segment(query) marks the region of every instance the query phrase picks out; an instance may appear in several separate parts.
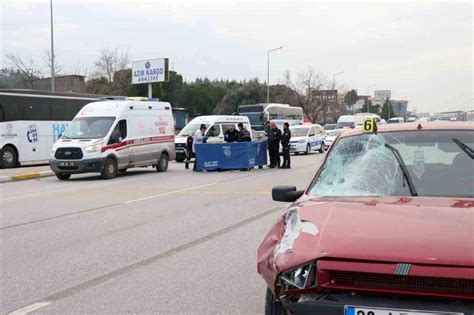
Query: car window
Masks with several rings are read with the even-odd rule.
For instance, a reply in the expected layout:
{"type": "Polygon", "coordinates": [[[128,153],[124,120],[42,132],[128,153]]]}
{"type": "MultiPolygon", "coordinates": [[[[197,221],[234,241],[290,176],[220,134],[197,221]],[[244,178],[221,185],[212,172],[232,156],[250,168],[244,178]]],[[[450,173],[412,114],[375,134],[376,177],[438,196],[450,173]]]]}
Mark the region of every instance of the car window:
{"type": "Polygon", "coordinates": [[[315,136],[316,134],[314,127],[311,127],[309,135],[311,138],[311,136],[315,136]]]}
{"type": "Polygon", "coordinates": [[[210,127],[207,133],[207,136],[210,137],[218,137],[221,133],[221,125],[214,125],[210,127]]]}

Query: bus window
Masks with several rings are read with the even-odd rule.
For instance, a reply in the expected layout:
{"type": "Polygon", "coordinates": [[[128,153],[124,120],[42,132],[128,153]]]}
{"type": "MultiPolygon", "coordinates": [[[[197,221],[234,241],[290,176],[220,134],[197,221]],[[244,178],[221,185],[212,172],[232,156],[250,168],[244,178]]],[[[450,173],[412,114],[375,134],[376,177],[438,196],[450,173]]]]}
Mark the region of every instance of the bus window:
{"type": "Polygon", "coordinates": [[[51,117],[50,108],[49,104],[50,100],[48,99],[40,99],[22,98],[19,105],[23,107],[23,112],[24,120],[30,120],[43,121],[52,120],[51,117]]]}
{"type": "Polygon", "coordinates": [[[22,117],[21,113],[17,104],[10,102],[7,99],[7,102],[2,102],[2,104],[0,104],[0,121],[9,121],[22,120],[23,117],[22,117]]]}
{"type": "Polygon", "coordinates": [[[51,111],[52,120],[55,121],[71,121],[79,111],[81,106],[77,106],[77,100],[61,99],[50,99],[51,111]]]}

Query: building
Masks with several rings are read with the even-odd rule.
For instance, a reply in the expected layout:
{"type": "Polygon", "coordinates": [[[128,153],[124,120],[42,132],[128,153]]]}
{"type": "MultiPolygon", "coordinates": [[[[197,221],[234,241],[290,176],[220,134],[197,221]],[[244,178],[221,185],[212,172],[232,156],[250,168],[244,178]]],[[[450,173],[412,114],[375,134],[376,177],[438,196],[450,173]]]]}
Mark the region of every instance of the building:
{"type": "MultiPolygon", "coordinates": [[[[81,75],[60,75],[55,77],[55,92],[74,92],[79,93],[84,91],[86,86],[86,82],[85,81],[86,77],[81,75]]],[[[51,78],[45,78],[41,79],[33,80],[33,90],[51,91],[51,78]]]]}
{"type": "Polygon", "coordinates": [[[178,130],[182,129],[187,125],[189,118],[188,114],[184,108],[173,108],[173,112],[174,122],[175,128],[178,130]]]}
{"type": "Polygon", "coordinates": [[[405,120],[407,119],[407,115],[408,101],[406,100],[391,100],[393,111],[396,116],[405,118],[405,120]]]}
{"type": "Polygon", "coordinates": [[[464,121],[466,120],[467,112],[463,111],[449,111],[445,112],[438,112],[431,115],[430,119],[433,120],[455,121],[464,121]]]}

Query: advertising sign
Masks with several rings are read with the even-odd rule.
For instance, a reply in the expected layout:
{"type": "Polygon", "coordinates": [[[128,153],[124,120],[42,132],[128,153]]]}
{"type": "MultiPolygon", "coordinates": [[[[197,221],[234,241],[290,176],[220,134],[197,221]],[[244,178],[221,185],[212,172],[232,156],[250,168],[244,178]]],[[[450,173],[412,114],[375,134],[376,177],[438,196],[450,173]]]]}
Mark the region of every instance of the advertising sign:
{"type": "Polygon", "coordinates": [[[323,101],[337,101],[337,90],[318,90],[314,92],[315,94],[316,99],[323,101]]]}
{"type": "Polygon", "coordinates": [[[384,100],[389,99],[390,101],[391,97],[391,90],[375,90],[374,93],[374,98],[380,100],[384,100]]]}
{"type": "Polygon", "coordinates": [[[139,84],[159,82],[167,82],[169,78],[169,58],[162,58],[160,59],[152,59],[137,61],[132,61],[132,84],[139,84]]]}

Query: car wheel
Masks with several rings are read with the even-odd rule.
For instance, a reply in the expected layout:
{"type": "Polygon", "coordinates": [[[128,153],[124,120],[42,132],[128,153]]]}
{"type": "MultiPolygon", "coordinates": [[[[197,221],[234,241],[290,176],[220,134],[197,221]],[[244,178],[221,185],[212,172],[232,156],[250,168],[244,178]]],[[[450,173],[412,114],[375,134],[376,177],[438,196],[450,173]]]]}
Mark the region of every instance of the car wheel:
{"type": "Polygon", "coordinates": [[[266,295],[265,310],[265,314],[268,315],[287,315],[286,311],[283,307],[282,303],[274,298],[274,296],[270,289],[267,289],[266,295]]]}
{"type": "Polygon", "coordinates": [[[319,151],[320,153],[324,153],[325,151],[325,147],[324,142],[321,142],[321,145],[319,151]]]}
{"type": "Polygon", "coordinates": [[[122,168],[124,169],[119,169],[120,174],[121,173],[125,173],[127,170],[127,168],[122,168]]]}
{"type": "Polygon", "coordinates": [[[71,176],[71,174],[57,173],[55,173],[56,177],[60,180],[68,180],[71,176]]]}
{"type": "Polygon", "coordinates": [[[311,151],[311,145],[309,144],[307,144],[306,151],[305,150],[305,155],[309,155],[311,151]]]}
{"type": "Polygon", "coordinates": [[[15,149],[11,146],[6,146],[1,150],[0,157],[0,167],[3,168],[12,168],[16,166],[17,166],[18,160],[18,155],[15,149]]]}
{"type": "Polygon", "coordinates": [[[168,167],[168,158],[167,154],[163,153],[160,158],[157,165],[156,166],[157,171],[159,172],[163,172],[167,171],[168,167]]]}
{"type": "Polygon", "coordinates": [[[185,161],[186,158],[184,157],[180,157],[182,156],[178,157],[178,155],[175,159],[176,162],[181,162],[185,161]]]}
{"type": "Polygon", "coordinates": [[[109,158],[105,161],[103,169],[101,173],[101,177],[104,179],[110,179],[114,178],[117,174],[118,173],[117,164],[116,160],[112,158],[109,158]]]}

